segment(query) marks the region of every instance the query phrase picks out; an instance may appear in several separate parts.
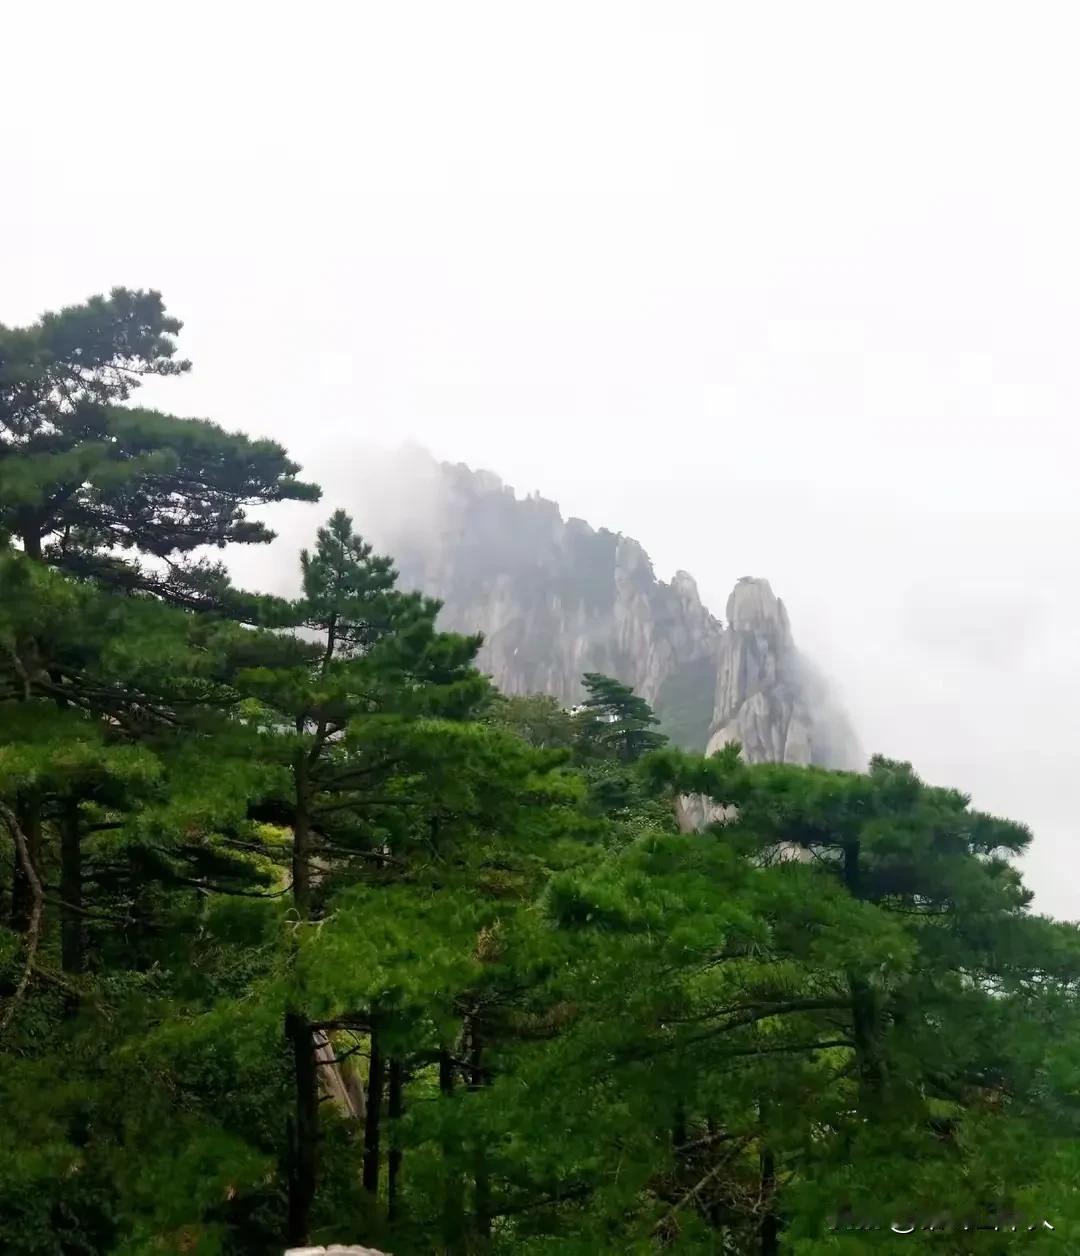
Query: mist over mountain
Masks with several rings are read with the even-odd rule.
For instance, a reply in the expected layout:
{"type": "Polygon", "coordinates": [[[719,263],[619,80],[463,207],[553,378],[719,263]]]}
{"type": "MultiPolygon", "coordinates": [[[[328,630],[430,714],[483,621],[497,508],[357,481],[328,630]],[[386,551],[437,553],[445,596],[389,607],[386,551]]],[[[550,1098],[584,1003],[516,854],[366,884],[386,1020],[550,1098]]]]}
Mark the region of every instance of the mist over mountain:
{"type": "Polygon", "coordinates": [[[857,1256],[907,1236],[920,1251],[1012,1253],[1018,1231],[1080,1254],[1080,849],[1076,828],[1080,406],[1080,183],[1063,157],[1080,104],[1077,6],[802,4],[335,4],[306,11],[106,3],[8,5],[0,348],[0,1256],[354,1252],[355,1256],[857,1256]]]}
{"type": "Polygon", "coordinates": [[[729,740],[739,740],[749,761],[781,761],[851,768],[863,766],[863,755],[846,715],[837,707],[816,668],[796,647],[786,608],[763,577],[743,577],[731,592],[722,619],[703,604],[693,575],[678,570],[669,583],[657,578],[648,554],[639,542],[616,531],[562,515],[558,504],[535,493],[519,496],[493,472],[438,461],[422,449],[411,447],[367,459],[343,498],[362,533],[395,559],[403,583],[442,600],[441,625],[461,632],[482,631],[485,638],[479,662],[505,694],[547,693],[569,706],[581,699],[583,672],[603,672],[633,686],[653,706],[672,740],[685,748],[715,750],[729,740]]]}

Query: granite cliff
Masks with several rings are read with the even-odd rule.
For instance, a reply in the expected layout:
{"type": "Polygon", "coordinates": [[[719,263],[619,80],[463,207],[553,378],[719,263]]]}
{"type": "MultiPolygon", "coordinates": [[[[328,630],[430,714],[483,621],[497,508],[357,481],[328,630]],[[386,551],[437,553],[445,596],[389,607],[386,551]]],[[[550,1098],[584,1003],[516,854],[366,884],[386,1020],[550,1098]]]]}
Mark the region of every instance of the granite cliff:
{"type": "Polygon", "coordinates": [[[716,681],[707,750],[710,754],[729,741],[738,740],[750,762],[773,761],[847,768],[863,767],[861,751],[847,718],[830,696],[827,685],[809,660],[796,649],[785,606],[774,594],[767,580],[747,577],[738,581],[728,600],[726,609],[727,625],[720,638],[716,655],[716,681]]]}
{"type": "Polygon", "coordinates": [[[581,697],[581,674],[598,670],[630,684],[652,704],[672,740],[688,748],[714,750],[729,740],[740,740],[747,758],[860,768],[862,756],[847,720],[830,699],[826,685],[794,644],[786,609],[764,578],[740,579],[729,597],[723,623],[703,605],[694,578],[680,570],[669,583],[659,580],[639,542],[576,518],[563,519],[558,505],[537,495],[520,498],[494,474],[440,462],[413,449],[381,472],[383,488],[392,483],[396,501],[417,503],[417,510],[381,510],[379,488],[373,483],[358,495],[357,526],[382,549],[394,555],[404,585],[421,589],[443,601],[441,624],[450,629],[485,633],[480,663],[506,694],[548,693],[570,706],[581,697]]]}

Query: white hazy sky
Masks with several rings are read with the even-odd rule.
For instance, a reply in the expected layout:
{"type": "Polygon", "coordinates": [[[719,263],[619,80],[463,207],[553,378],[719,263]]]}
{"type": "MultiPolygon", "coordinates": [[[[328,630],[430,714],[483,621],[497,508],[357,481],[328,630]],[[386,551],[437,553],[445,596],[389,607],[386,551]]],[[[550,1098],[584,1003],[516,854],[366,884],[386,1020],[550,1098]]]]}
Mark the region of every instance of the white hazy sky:
{"type": "Polygon", "coordinates": [[[186,325],[181,342],[196,371],[145,393],[146,401],[284,440],[314,478],[346,484],[358,441],[413,438],[443,457],[493,468],[522,491],[539,489],[571,512],[641,539],[663,576],[688,568],[717,613],[737,576],[766,574],[789,605],[797,637],[835,679],[868,749],[911,759],[928,780],[969,790],[978,805],[1029,821],[1037,834],[1027,873],[1043,910],[1080,918],[1080,854],[1074,837],[1080,695],[1080,594],[1076,570],[1080,299],[1080,183],[1075,148],[1080,105],[1076,4],[943,0],[888,3],[588,0],[174,4],[39,1],[5,7],[0,85],[0,322],[17,323],[116,284],[158,287],[186,325]]]}

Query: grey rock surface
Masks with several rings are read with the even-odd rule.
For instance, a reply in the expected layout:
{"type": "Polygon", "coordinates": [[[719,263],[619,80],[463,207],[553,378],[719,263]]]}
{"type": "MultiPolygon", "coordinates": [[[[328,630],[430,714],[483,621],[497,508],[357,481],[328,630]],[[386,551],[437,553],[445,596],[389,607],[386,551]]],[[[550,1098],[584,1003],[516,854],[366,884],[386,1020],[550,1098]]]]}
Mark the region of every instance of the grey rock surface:
{"type": "Polygon", "coordinates": [[[392,511],[377,506],[365,518],[362,490],[356,512],[359,528],[397,561],[403,583],[442,600],[441,625],[447,629],[485,634],[479,662],[505,694],[548,693],[570,707],[582,698],[582,673],[600,671],[632,685],[654,707],[672,741],[688,749],[714,751],[730,740],[739,740],[749,761],[778,761],[846,768],[862,767],[862,756],[849,723],[830,697],[826,684],[795,646],[786,609],[765,579],[741,578],[727,600],[725,625],[703,605],[693,576],[679,570],[669,584],[656,578],[649,556],[637,541],[575,518],[564,520],[557,504],[536,494],[520,498],[493,473],[440,462],[413,449],[383,478],[393,482],[398,499],[416,508],[392,511]]]}
{"type": "Polygon", "coordinates": [[[861,768],[861,752],[848,720],[832,701],[824,682],[795,646],[786,609],[766,580],[745,577],[737,583],[727,603],[728,628],[723,634],[718,648],[716,689],[707,753],[712,753],[730,741],[739,741],[749,762],[773,761],[846,768],[861,768]]]}
{"type": "Polygon", "coordinates": [[[335,1245],[326,1246],[294,1248],[285,1250],[284,1256],[390,1256],[380,1250],[358,1245],[335,1245]]]}

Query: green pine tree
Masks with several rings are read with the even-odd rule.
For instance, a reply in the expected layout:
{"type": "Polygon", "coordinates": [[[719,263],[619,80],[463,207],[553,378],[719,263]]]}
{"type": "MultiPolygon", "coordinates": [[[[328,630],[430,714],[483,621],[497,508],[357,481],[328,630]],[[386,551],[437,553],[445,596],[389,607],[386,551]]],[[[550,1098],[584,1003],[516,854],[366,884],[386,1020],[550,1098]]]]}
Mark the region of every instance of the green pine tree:
{"type": "Polygon", "coordinates": [[[611,754],[624,764],[634,763],[644,754],[663,745],[668,739],[662,734],[652,730],[660,722],[644,699],[634,693],[632,688],[606,676],[596,673],[585,673],[583,681],[588,697],[583,701],[579,741],[585,753],[611,754]]]}
{"type": "Polygon", "coordinates": [[[200,547],[269,541],[273,532],[245,515],[249,507],[279,500],[317,500],[319,489],[296,478],[297,469],[277,443],[228,432],[208,421],[179,418],[125,404],[145,377],[183,374],[191,364],[177,359],[174,339],[182,324],[165,313],[160,293],[121,289],[45,316],[29,328],[0,327],[0,537],[14,537],[27,555],[81,576],[93,576],[125,588],[146,590],[190,606],[228,603],[225,569],[193,555],[200,547]]]}

